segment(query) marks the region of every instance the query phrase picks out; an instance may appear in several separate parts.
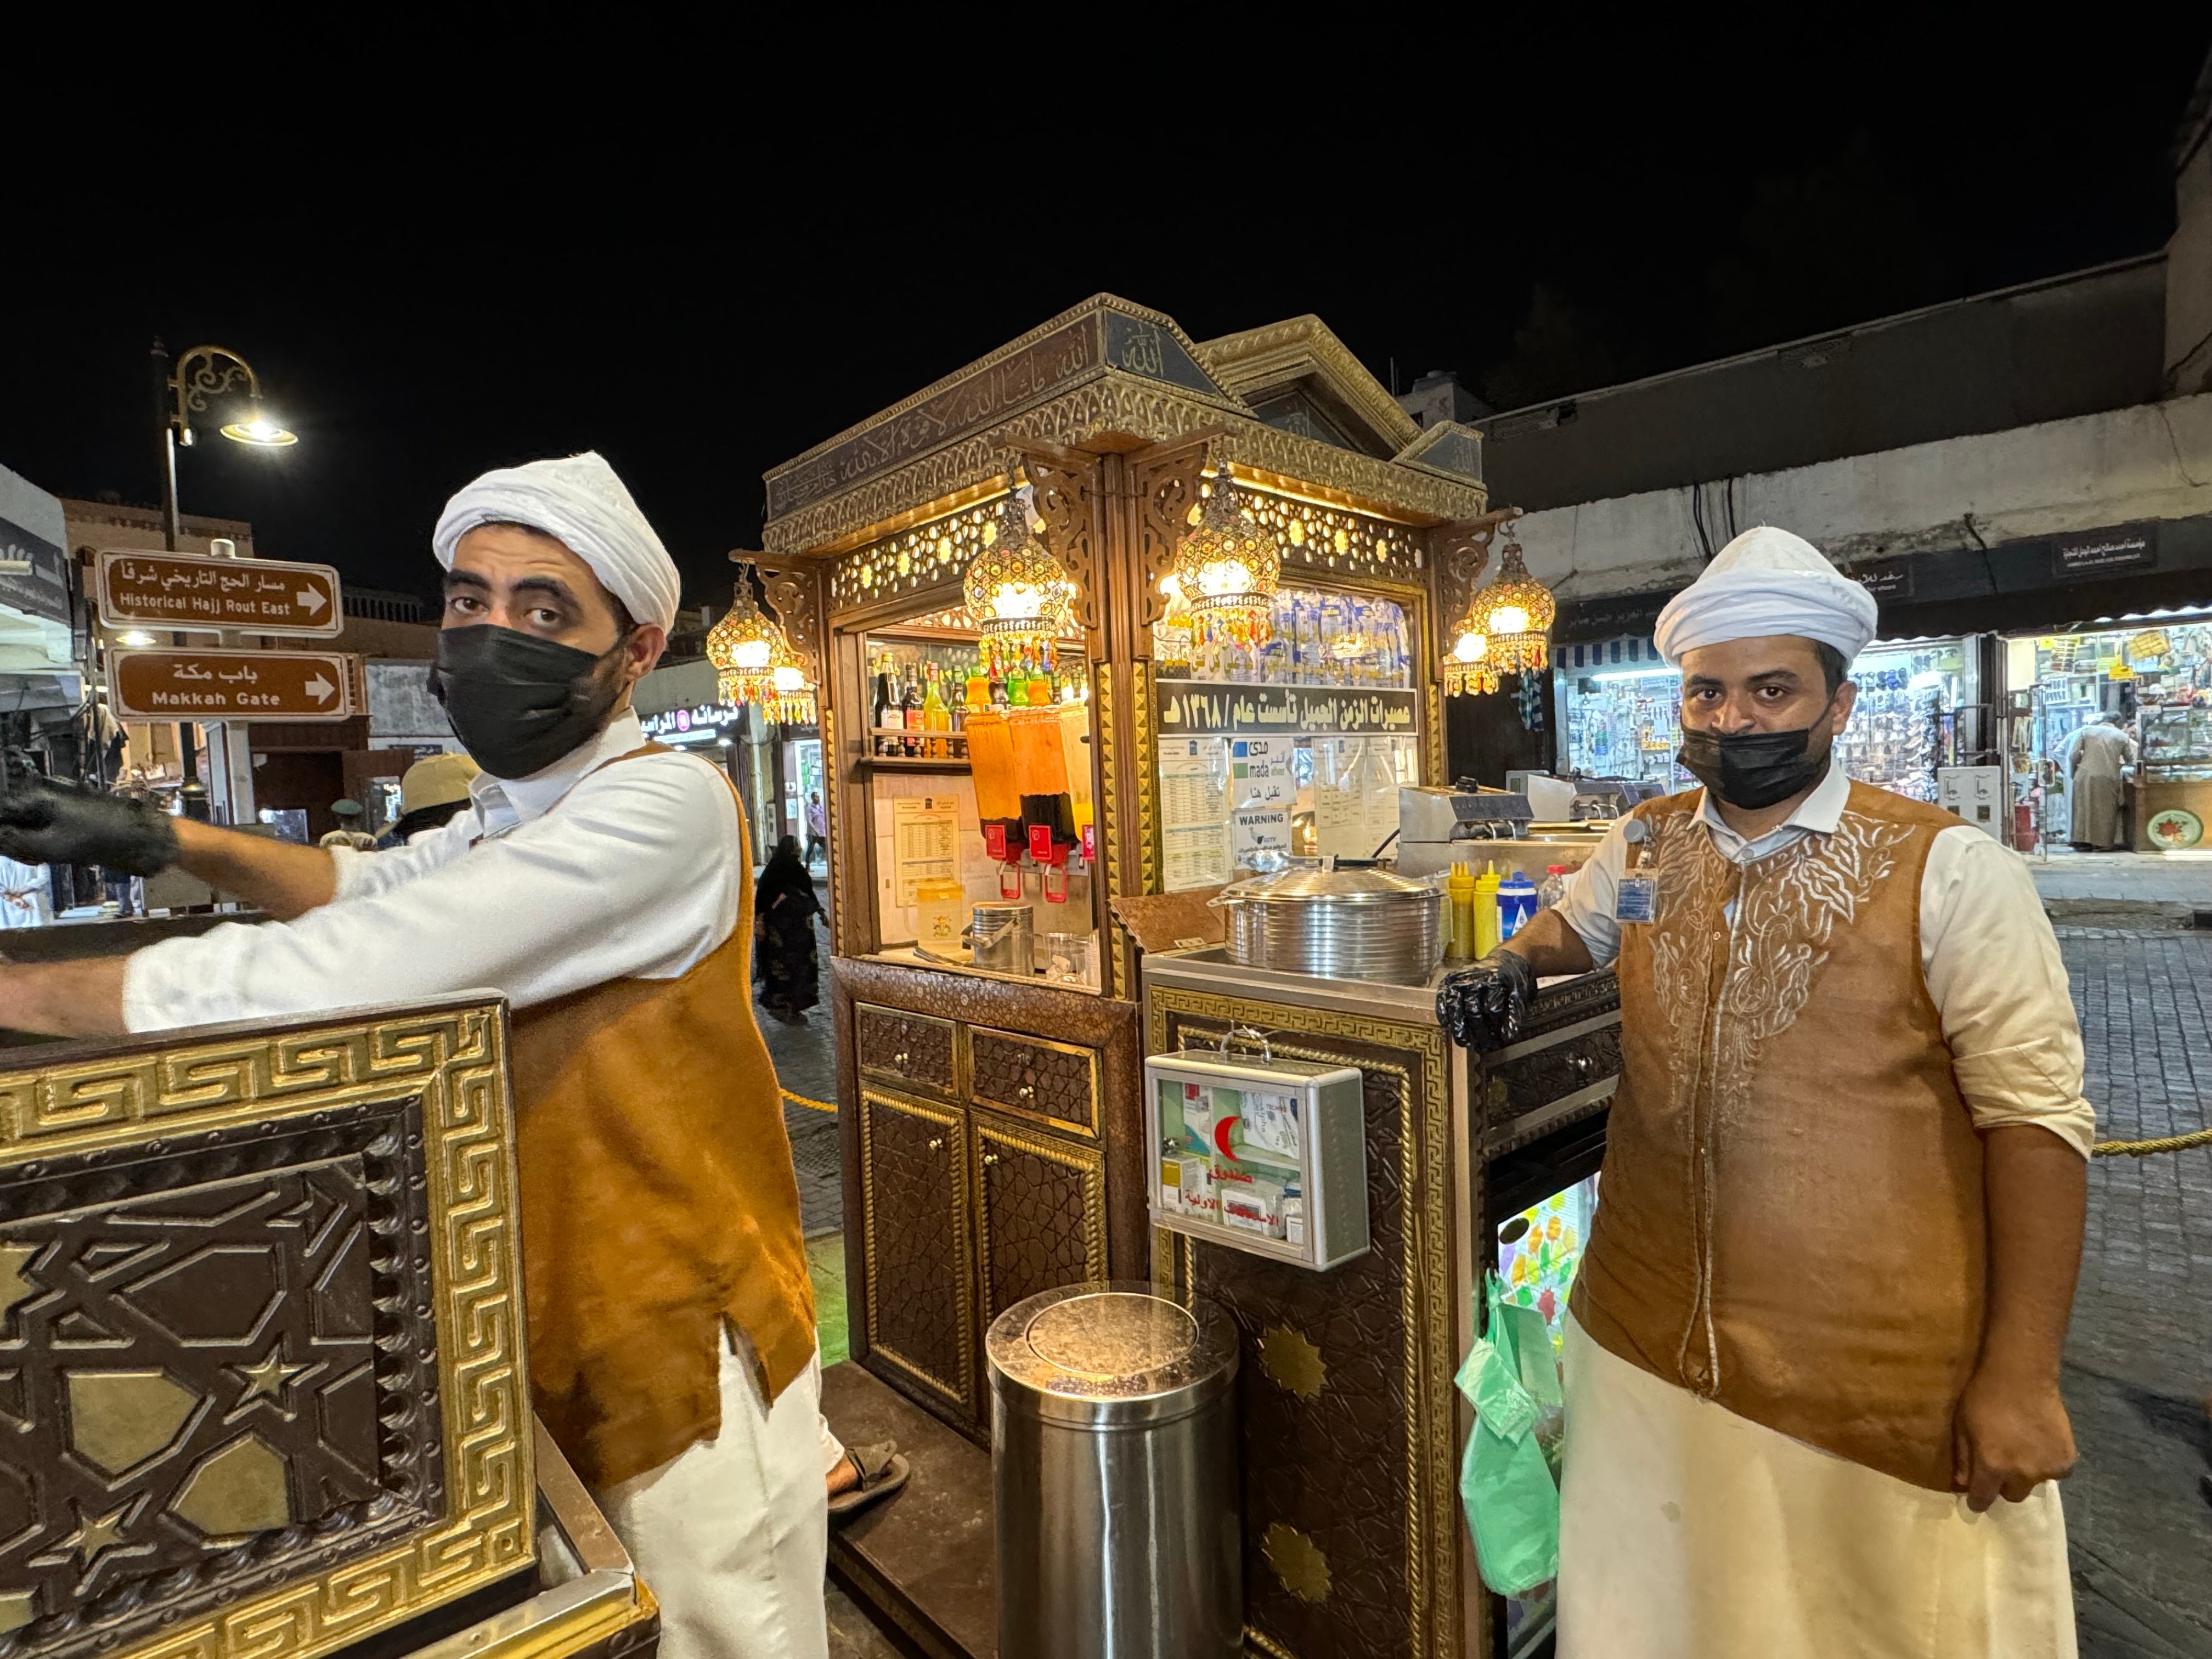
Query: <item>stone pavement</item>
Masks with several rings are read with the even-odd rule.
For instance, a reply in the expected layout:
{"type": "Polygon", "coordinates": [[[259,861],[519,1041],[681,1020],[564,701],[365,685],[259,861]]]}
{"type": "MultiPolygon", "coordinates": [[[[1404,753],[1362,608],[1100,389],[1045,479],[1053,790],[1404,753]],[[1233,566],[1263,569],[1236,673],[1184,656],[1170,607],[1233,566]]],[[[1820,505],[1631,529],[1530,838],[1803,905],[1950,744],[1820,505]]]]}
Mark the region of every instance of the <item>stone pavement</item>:
{"type": "MultiPolygon", "coordinates": [[[[2081,1651],[2087,1659],[2212,1659],[2212,1436],[2205,1399],[2212,1391],[2212,1146],[2170,1155],[2094,1159],[2090,1169],[2087,1233],[2063,1382],[2082,1460],[2064,1488],[2081,1651]]],[[[2060,927],[2057,930],[2085,1038],[2087,1093],[2099,1109],[2100,1139],[2142,1139],[2204,1127],[2212,1090],[2212,933],[2060,927]]]]}

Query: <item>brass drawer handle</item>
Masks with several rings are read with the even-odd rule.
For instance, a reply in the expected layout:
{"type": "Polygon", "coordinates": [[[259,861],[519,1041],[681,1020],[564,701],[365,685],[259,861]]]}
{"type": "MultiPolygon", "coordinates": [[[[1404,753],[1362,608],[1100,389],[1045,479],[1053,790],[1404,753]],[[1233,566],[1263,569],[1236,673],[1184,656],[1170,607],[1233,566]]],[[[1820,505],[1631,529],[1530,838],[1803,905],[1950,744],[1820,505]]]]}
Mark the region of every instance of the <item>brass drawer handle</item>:
{"type": "Polygon", "coordinates": [[[1018,1089],[1018,1097],[1025,1099],[1034,1098],[1036,1091],[1032,1085],[1024,1085],[1018,1089]]]}
{"type": "Polygon", "coordinates": [[[994,1152],[986,1152],[982,1155],[981,1163],[987,1166],[995,1165],[1000,1161],[999,1155],[994,1152]]]}
{"type": "Polygon", "coordinates": [[[1570,1056],[1570,1066],[1578,1075],[1586,1076],[1594,1069],[1595,1063],[1591,1057],[1585,1054],[1577,1053],[1570,1056]]]}
{"type": "Polygon", "coordinates": [[[942,1150],[944,1144],[942,1138],[933,1138],[927,1143],[927,1150],[934,1152],[942,1150]]]}
{"type": "Polygon", "coordinates": [[[907,1051],[901,1051],[893,1056],[893,1063],[895,1066],[902,1067],[908,1064],[910,1056],[907,1051]]]}

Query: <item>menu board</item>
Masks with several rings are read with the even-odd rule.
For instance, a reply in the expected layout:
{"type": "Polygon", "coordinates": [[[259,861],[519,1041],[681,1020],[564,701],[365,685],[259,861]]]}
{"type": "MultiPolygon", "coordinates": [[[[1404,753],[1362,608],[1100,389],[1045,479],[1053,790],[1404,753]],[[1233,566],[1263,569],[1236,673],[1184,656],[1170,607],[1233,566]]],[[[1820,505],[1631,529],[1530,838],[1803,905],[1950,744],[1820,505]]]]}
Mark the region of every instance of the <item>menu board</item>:
{"type": "Polygon", "coordinates": [[[1163,740],[1159,746],[1163,887],[1169,891],[1218,884],[1229,879],[1231,871],[1228,834],[1231,776],[1227,740],[1218,738],[1163,740]]]}
{"type": "Polygon", "coordinates": [[[916,884],[927,879],[958,879],[959,816],[957,796],[906,797],[893,800],[893,876],[897,905],[912,908],[917,902],[916,884]]]}

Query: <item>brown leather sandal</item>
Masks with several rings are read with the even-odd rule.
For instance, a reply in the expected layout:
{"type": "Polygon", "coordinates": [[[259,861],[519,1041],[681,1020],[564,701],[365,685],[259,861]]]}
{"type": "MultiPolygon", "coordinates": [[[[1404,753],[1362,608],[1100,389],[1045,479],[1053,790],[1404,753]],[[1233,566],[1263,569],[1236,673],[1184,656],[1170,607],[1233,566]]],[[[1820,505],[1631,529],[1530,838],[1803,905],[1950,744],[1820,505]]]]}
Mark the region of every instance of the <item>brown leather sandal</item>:
{"type": "Polygon", "coordinates": [[[833,1520],[842,1518],[897,1492],[907,1481],[911,1472],[908,1459],[897,1452],[895,1441],[847,1449],[846,1458],[859,1477],[857,1485],[828,1499],[829,1514],[833,1520]]]}

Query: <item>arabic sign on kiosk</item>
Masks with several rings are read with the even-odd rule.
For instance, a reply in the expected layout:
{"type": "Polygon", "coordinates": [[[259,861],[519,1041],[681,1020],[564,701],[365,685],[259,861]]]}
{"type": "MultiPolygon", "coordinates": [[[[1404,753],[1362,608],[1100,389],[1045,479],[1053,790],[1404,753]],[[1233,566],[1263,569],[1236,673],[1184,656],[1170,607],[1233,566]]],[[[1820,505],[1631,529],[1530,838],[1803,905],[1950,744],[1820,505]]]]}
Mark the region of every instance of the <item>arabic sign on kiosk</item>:
{"type": "Polygon", "coordinates": [[[110,549],[99,554],[98,591],[100,621],[108,627],[151,627],[180,630],[336,636],[343,628],[338,574],[329,566],[257,559],[232,559],[110,549]]]}
{"type": "Polygon", "coordinates": [[[118,653],[111,659],[110,696],[113,713],[125,719],[196,721],[340,720],[355,712],[358,658],[334,652],[147,650],[118,653]]]}

